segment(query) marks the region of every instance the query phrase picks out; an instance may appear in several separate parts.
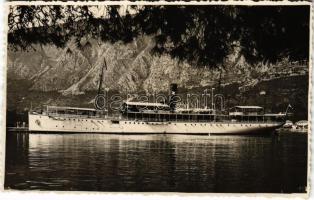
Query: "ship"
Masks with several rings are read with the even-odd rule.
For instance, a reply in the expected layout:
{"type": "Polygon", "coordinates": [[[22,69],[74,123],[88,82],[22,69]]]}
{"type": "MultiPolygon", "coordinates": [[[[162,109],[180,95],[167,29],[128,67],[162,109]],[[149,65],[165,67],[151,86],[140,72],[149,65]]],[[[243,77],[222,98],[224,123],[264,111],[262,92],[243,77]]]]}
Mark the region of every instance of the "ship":
{"type": "Polygon", "coordinates": [[[185,134],[206,135],[229,134],[260,134],[269,133],[283,126],[286,120],[286,113],[265,113],[263,107],[257,106],[235,106],[230,109],[228,113],[217,112],[214,108],[201,108],[196,109],[184,108],[176,108],[176,103],[175,99],[177,86],[173,84],[169,103],[159,102],[124,101],[118,114],[113,115],[109,115],[106,109],[101,110],[92,108],[49,106],[40,111],[30,111],[28,115],[30,132],[36,132],[77,133],[99,133],[132,134],[185,134]]]}

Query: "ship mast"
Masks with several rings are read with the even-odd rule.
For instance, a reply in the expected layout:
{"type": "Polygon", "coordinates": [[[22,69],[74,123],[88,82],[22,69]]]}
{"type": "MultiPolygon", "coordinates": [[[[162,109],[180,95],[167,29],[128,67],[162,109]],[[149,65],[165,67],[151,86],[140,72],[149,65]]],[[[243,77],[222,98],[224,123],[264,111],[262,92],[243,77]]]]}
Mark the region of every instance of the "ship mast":
{"type": "Polygon", "coordinates": [[[99,80],[98,95],[102,94],[101,93],[102,89],[103,78],[104,74],[104,69],[107,70],[107,65],[105,57],[104,56],[104,61],[102,67],[101,66],[101,71],[99,79],[101,80],[99,80]]]}
{"type": "MultiPolygon", "coordinates": [[[[102,92],[102,88],[104,73],[104,69],[108,70],[107,69],[107,65],[105,56],[104,54],[103,66],[102,64],[100,76],[99,79],[100,79],[99,82],[98,91],[97,93],[99,96],[102,92]]],[[[101,26],[102,25],[98,24],[98,44],[100,48],[101,42],[101,32],[100,28],[101,30],[101,26]]],[[[99,11],[99,6],[97,6],[97,7],[99,11]]]]}

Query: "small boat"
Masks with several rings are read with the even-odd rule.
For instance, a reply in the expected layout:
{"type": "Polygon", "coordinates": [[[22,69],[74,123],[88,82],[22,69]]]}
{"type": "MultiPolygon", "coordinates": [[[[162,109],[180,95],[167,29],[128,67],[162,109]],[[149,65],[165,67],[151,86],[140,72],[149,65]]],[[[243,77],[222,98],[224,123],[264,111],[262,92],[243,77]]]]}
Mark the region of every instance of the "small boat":
{"type": "Polygon", "coordinates": [[[288,129],[294,128],[293,127],[293,122],[289,120],[286,120],[285,125],[284,123],[283,128],[288,129]]]}
{"type": "Polygon", "coordinates": [[[308,121],[306,120],[299,120],[301,121],[296,122],[294,126],[295,131],[300,132],[307,132],[308,128],[308,121]]]}

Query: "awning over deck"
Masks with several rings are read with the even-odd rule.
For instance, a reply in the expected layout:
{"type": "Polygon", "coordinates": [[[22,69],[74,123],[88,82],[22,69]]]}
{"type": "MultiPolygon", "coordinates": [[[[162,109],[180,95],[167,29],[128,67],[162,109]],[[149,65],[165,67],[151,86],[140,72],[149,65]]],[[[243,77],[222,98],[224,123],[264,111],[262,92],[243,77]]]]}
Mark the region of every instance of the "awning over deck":
{"type": "Polygon", "coordinates": [[[263,107],[257,106],[236,106],[233,108],[246,109],[263,109],[263,107]]]}
{"type": "Polygon", "coordinates": [[[142,106],[157,107],[169,107],[169,105],[160,103],[156,103],[144,102],[130,102],[129,101],[125,102],[126,105],[135,106],[142,106]]]}
{"type": "Polygon", "coordinates": [[[47,109],[50,110],[75,110],[90,111],[96,111],[96,109],[90,108],[85,108],[73,107],[57,106],[47,106],[47,109]]]}

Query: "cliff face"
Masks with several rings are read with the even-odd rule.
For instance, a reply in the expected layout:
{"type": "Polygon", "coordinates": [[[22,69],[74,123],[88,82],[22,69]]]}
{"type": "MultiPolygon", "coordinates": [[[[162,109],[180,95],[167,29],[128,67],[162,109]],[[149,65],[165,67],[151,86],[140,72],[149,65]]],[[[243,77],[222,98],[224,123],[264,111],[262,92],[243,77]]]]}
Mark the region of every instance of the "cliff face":
{"type": "MultiPolygon", "coordinates": [[[[158,57],[151,55],[150,51],[152,47],[150,38],[144,37],[132,43],[126,44],[114,43],[116,44],[102,43],[93,40],[82,43],[82,47],[78,48],[72,40],[65,48],[59,49],[52,46],[46,46],[36,45],[34,51],[24,52],[9,52],[8,59],[8,76],[12,80],[25,79],[31,82],[31,86],[28,90],[45,91],[58,91],[65,95],[70,94],[80,94],[89,90],[96,90],[98,86],[100,71],[106,59],[107,67],[103,81],[105,86],[113,90],[126,91],[131,91],[148,90],[155,87],[161,81],[166,84],[169,82],[170,75],[166,78],[165,74],[174,74],[168,70],[178,70],[177,64],[169,58],[165,56],[158,57]],[[170,69],[164,70],[167,65],[170,69]]],[[[163,85],[159,85],[157,89],[164,90],[163,85]]]]}
{"type": "MultiPolygon", "coordinates": [[[[94,40],[82,41],[82,47],[77,47],[73,41],[69,42],[66,47],[61,49],[48,45],[34,45],[34,50],[28,51],[19,51],[15,52],[9,50],[8,55],[8,84],[13,81],[17,83],[21,80],[25,80],[29,82],[28,90],[33,91],[57,91],[64,95],[73,95],[82,94],[87,91],[94,91],[98,89],[99,77],[105,58],[107,65],[107,69],[103,78],[104,86],[123,93],[144,91],[148,93],[152,92],[167,91],[170,83],[175,82],[181,87],[189,89],[196,87],[210,87],[218,82],[221,75],[221,85],[226,85],[234,83],[240,84],[243,89],[257,83],[262,79],[273,78],[270,74],[283,73],[275,76],[290,76],[293,72],[282,73],[284,68],[276,67],[266,64],[252,66],[248,65],[243,57],[237,53],[236,49],[227,59],[222,70],[216,69],[198,68],[185,62],[181,62],[167,55],[158,55],[152,54],[151,50],[154,44],[151,37],[144,36],[128,44],[118,43],[113,44],[107,43],[100,43],[94,40]]],[[[306,73],[307,69],[301,66],[302,70],[306,73]]]]}
{"type": "Polygon", "coordinates": [[[261,105],[275,112],[283,111],[289,103],[295,108],[295,119],[306,119],[307,115],[308,73],[307,63],[293,62],[286,60],[273,64],[262,62],[256,65],[249,65],[243,56],[239,54],[239,49],[235,48],[233,52],[227,57],[223,65],[216,68],[196,67],[185,62],[181,62],[167,55],[157,55],[152,53],[153,43],[151,37],[145,36],[127,44],[119,43],[112,44],[108,43],[99,43],[94,40],[82,41],[82,47],[78,47],[73,41],[69,42],[66,47],[62,49],[47,45],[34,45],[34,51],[8,51],[7,109],[14,112],[49,105],[92,107],[98,86],[102,66],[106,59],[107,67],[103,80],[104,86],[110,89],[111,94],[122,93],[125,99],[127,93],[154,92],[168,92],[170,83],[178,83],[180,93],[190,92],[201,93],[206,89],[210,89],[213,85],[216,89],[220,79],[221,90],[214,90],[225,95],[227,108],[236,105],[261,105]],[[266,91],[266,96],[260,97],[260,91],[266,91]]]}

